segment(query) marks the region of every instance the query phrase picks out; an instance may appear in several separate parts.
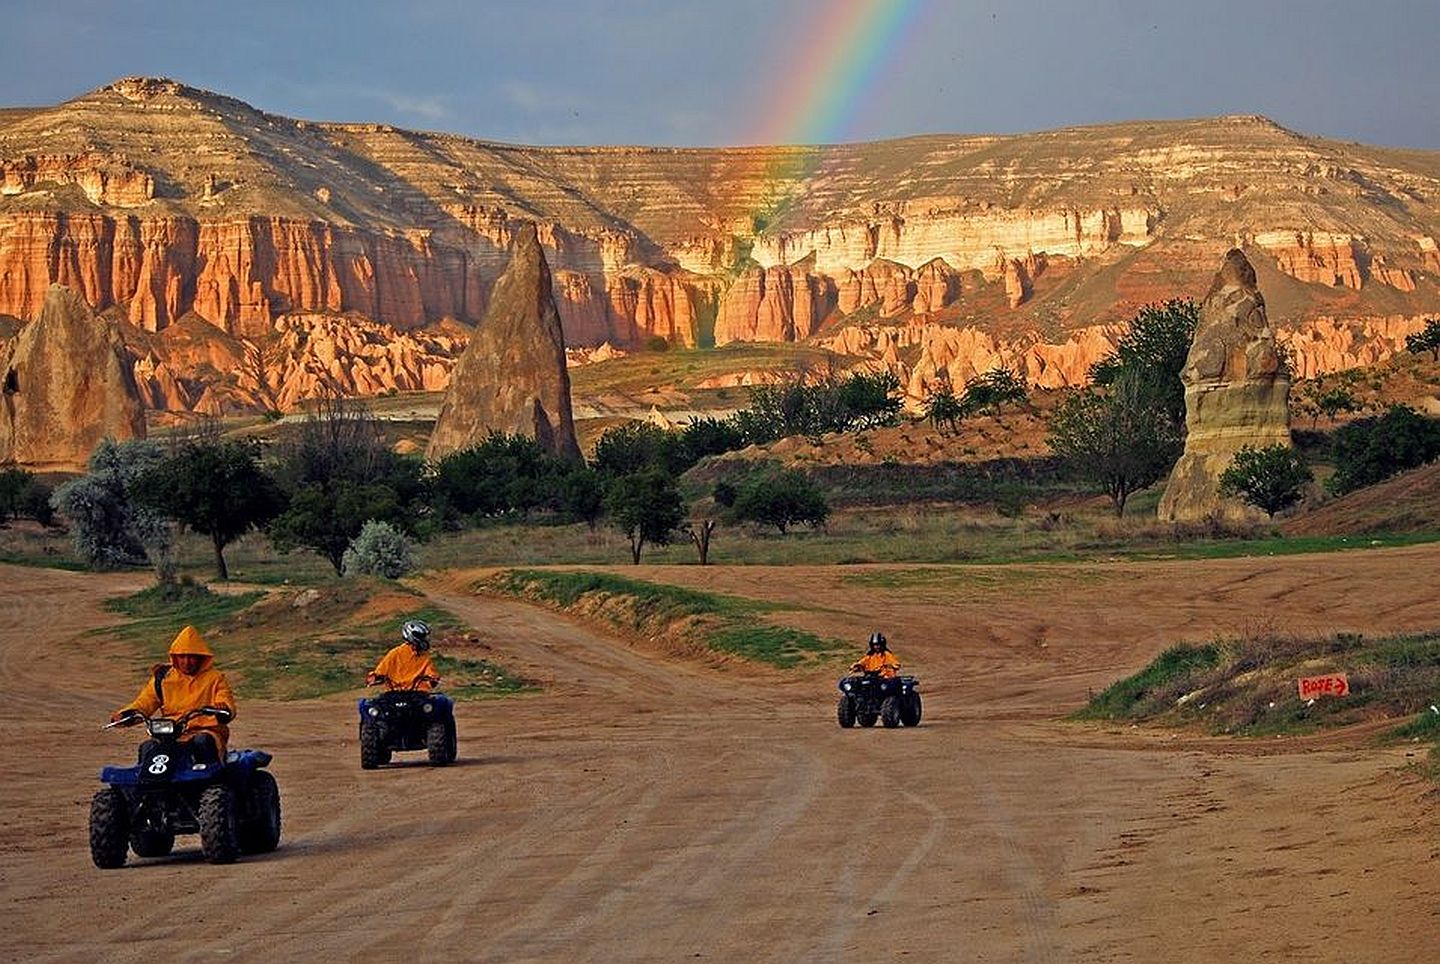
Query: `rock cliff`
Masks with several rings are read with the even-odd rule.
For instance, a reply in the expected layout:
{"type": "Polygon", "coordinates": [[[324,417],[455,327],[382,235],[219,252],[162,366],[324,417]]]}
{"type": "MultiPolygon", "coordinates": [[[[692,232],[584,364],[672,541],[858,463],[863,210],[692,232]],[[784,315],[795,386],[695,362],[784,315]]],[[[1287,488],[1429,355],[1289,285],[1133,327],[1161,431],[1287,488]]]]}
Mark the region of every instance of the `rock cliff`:
{"type": "Polygon", "coordinates": [[[1227,256],[1202,305],[1195,334],[1182,374],[1185,389],[1187,433],[1184,452],[1172,471],[1158,507],[1159,518],[1166,521],[1198,521],[1213,517],[1234,520],[1258,519],[1261,513],[1234,498],[1221,498],[1218,479],[1242,447],[1263,448],[1291,444],[1288,399],[1289,379],[1283,367],[1253,268],[1240,250],[1231,250],[1227,256]]]}
{"type": "MultiPolygon", "coordinates": [[[[1254,115],[1076,128],[1018,136],[938,135],[867,144],[722,149],[524,148],[382,125],[317,123],[273,116],[234,99],[158,78],[127,78],[53,107],[0,114],[0,313],[33,320],[52,282],[74,287],[96,308],[155,334],[191,316],[234,338],[263,342],[284,317],[362,319],[401,333],[481,319],[520,226],[533,223],[553,276],[555,302],[568,344],[636,348],[658,339],[682,347],[810,338],[843,320],[920,321],[988,330],[1014,343],[1063,344],[1077,332],[1125,320],[1145,303],[1203,290],[1213,258],[1238,243],[1262,273],[1275,315],[1294,331],[1316,322],[1440,314],[1440,153],[1391,150],[1307,137],[1254,115]]],[[[202,374],[169,366],[180,382],[202,374]]],[[[434,378],[412,371],[410,384],[434,378]]]]}
{"type": "Polygon", "coordinates": [[[579,461],[580,453],[574,430],[564,342],[559,316],[552,295],[551,276],[534,228],[525,228],[516,235],[511,263],[495,284],[489,307],[455,369],[426,452],[433,461],[482,441],[491,432],[528,435],[553,454],[579,461]]]}
{"type": "Polygon", "coordinates": [[[144,413],[116,326],[98,319],[79,293],[60,286],[50,287],[38,318],[0,349],[0,465],[17,464],[39,470],[74,470],[82,468],[96,444],[107,435],[118,440],[145,437],[144,413]]]}

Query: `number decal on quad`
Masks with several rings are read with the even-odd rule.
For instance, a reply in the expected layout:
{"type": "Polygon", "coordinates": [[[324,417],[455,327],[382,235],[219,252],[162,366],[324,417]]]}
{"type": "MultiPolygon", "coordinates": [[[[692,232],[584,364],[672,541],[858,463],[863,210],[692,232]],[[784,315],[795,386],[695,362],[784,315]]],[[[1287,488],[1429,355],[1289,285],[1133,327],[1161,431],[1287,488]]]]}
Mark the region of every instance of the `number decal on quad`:
{"type": "Polygon", "coordinates": [[[160,775],[166,772],[170,758],[167,754],[157,754],[152,759],[152,761],[148,768],[148,772],[156,775],[160,775]]]}

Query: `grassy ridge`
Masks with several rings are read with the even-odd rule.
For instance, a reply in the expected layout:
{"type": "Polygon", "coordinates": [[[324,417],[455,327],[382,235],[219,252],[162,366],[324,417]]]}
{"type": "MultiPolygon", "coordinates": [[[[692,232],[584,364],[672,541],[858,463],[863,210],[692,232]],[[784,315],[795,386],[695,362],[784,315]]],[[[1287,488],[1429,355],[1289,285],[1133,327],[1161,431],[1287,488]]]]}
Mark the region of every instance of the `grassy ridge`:
{"type": "Polygon", "coordinates": [[[542,601],[559,609],[594,616],[618,628],[651,636],[670,635],[701,644],[710,649],[785,668],[813,662],[846,649],[844,642],[819,637],[805,631],[764,623],[756,618],[759,613],[778,611],[782,607],[741,597],[699,591],[591,571],[549,571],[517,569],[503,572],[481,583],[480,589],[505,595],[542,601]]]}
{"type": "Polygon", "coordinates": [[[148,659],[160,661],[178,629],[189,623],[201,631],[217,655],[216,664],[226,672],[240,697],[274,699],[307,699],[362,688],[365,674],[383,653],[398,642],[398,626],[408,618],[428,621],[438,641],[434,651],[436,665],[446,682],[446,692],[458,699],[486,698],[533,690],[536,685],[473,651],[463,632],[465,626],[448,611],[425,605],[422,597],[392,583],[352,579],[305,591],[309,594],[252,592],[229,595],[215,594],[202,585],[184,583],[174,587],[155,587],[109,601],[108,608],[132,617],[129,622],[110,632],[133,643],[148,659]]]}
{"type": "Polygon", "coordinates": [[[1073,718],[1144,721],[1201,726],[1212,732],[1258,735],[1307,732],[1376,719],[1412,719],[1389,731],[1392,738],[1436,742],[1429,767],[1440,777],[1440,630],[1372,639],[1344,633],[1318,639],[1270,635],[1170,647],[1140,672],[1119,681],[1097,695],[1073,718]],[[1345,671],[1350,684],[1350,695],[1303,701],[1297,693],[1297,678],[1345,671]]]}

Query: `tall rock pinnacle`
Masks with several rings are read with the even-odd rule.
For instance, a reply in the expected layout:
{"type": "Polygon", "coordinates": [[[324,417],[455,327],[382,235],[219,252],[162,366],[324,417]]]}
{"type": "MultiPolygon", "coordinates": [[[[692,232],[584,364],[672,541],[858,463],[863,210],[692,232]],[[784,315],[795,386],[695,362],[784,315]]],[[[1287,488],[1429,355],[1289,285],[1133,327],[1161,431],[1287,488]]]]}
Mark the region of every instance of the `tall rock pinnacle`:
{"type": "Polygon", "coordinates": [[[431,461],[478,443],[492,431],[530,436],[551,453],[578,461],[581,457],[573,426],[570,389],[560,317],[552,296],[551,275],[532,223],[520,229],[513,244],[510,264],[494,285],[489,305],[454,373],[426,453],[431,461]]]}
{"type": "Polygon", "coordinates": [[[41,469],[71,469],[83,466],[97,443],[105,436],[120,439],[145,437],[144,411],[116,325],[98,319],[81,295],[67,287],[51,285],[37,319],[25,327],[0,352],[0,464],[18,464],[41,469]]]}
{"type": "Polygon", "coordinates": [[[1241,447],[1261,448],[1291,444],[1288,402],[1289,376],[1282,365],[1253,268],[1241,250],[1230,249],[1202,305],[1195,335],[1181,376],[1185,386],[1187,435],[1184,452],[1172,471],[1158,508],[1159,518],[1166,521],[1197,521],[1212,517],[1237,521],[1259,518],[1260,514],[1237,500],[1221,498],[1218,480],[1241,447]]]}

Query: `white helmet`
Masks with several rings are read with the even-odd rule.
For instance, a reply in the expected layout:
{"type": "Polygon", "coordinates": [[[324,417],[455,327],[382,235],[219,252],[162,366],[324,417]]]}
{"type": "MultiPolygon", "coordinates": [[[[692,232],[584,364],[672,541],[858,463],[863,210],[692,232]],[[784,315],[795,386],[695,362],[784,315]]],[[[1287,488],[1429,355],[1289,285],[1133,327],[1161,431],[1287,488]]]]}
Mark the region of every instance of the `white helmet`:
{"type": "Polygon", "coordinates": [[[430,627],[422,620],[409,620],[402,625],[402,637],[404,641],[414,646],[417,651],[424,651],[430,649],[430,627]]]}

